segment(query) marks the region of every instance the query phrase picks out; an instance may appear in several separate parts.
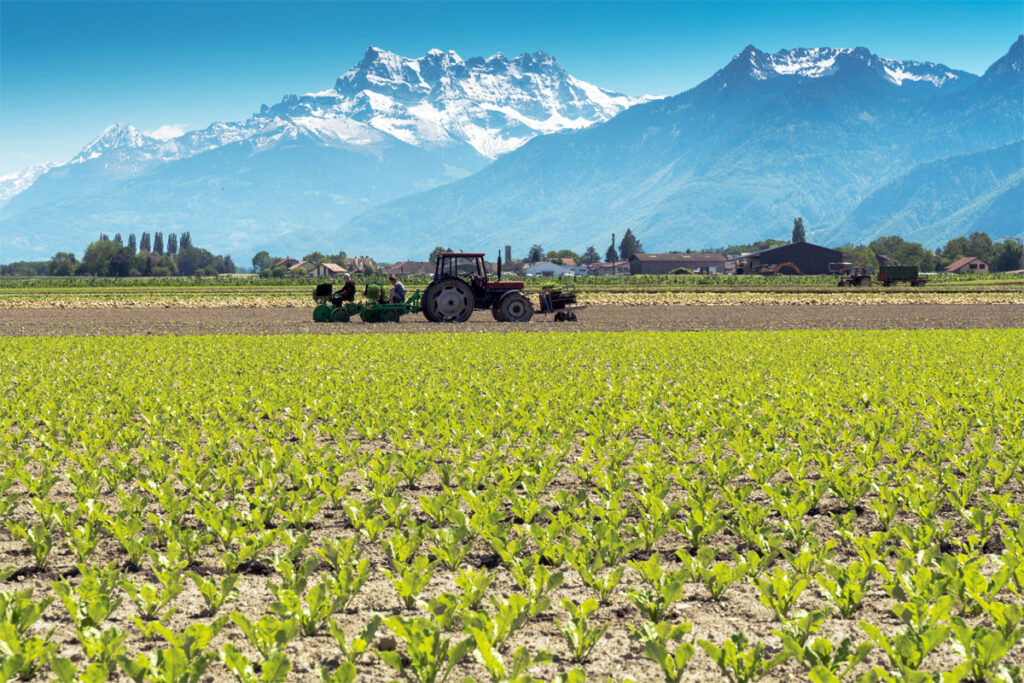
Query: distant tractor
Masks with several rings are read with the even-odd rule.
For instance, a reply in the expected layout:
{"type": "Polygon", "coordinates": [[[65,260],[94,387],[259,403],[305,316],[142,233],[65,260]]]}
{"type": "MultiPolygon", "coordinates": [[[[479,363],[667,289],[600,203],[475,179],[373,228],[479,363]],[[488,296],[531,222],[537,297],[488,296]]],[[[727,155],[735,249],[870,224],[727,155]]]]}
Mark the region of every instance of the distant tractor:
{"type": "Polygon", "coordinates": [[[872,287],[871,271],[867,268],[862,266],[855,266],[851,263],[845,262],[829,264],[829,269],[831,273],[836,273],[840,275],[838,283],[838,287],[872,287]]]}
{"type": "Polygon", "coordinates": [[[899,282],[906,282],[915,287],[925,285],[927,280],[919,275],[919,266],[901,266],[884,263],[879,266],[877,278],[885,287],[893,286],[899,282]]]}
{"type": "Polygon", "coordinates": [[[475,309],[483,310],[490,309],[495,320],[501,322],[527,322],[533,317],[533,305],[524,292],[524,283],[520,281],[501,281],[501,260],[499,256],[496,280],[490,280],[486,271],[483,253],[443,252],[437,256],[434,279],[423,292],[420,305],[426,320],[433,322],[465,322],[475,309]]]}

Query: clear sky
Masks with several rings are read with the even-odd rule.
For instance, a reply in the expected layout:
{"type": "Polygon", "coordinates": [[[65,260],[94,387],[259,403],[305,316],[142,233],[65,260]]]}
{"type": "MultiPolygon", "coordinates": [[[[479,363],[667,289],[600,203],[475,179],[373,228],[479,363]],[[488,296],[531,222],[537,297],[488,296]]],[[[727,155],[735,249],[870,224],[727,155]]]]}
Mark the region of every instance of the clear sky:
{"type": "Polygon", "coordinates": [[[569,73],[606,88],[628,94],[673,94],[697,85],[750,43],[768,52],[795,47],[866,47],[883,57],[932,61],[980,74],[1005,52],[1024,28],[1024,2],[1013,0],[986,2],[830,2],[826,1],[682,2],[268,2],[49,2],[0,0],[0,176],[42,161],[66,161],[110,124],[124,120],[147,132],[166,126],[200,129],[215,121],[241,120],[285,94],[322,90],[358,61],[370,44],[415,58],[431,48],[454,49],[464,57],[543,50],[554,55],[569,73]]]}

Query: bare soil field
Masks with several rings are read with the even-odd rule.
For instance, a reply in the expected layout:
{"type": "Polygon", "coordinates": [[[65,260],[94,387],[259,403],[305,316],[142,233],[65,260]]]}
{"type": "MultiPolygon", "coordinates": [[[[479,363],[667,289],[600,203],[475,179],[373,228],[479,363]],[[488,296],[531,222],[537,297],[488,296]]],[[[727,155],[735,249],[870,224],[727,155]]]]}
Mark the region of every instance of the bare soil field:
{"type": "Polygon", "coordinates": [[[324,324],[311,322],[311,308],[280,307],[258,308],[101,308],[77,309],[13,308],[0,311],[0,336],[38,336],[254,334],[328,334],[456,332],[613,331],[660,330],[668,331],[822,329],[971,329],[1024,327],[1024,304],[963,304],[783,305],[679,306],[592,306],[580,312],[578,323],[555,323],[552,317],[538,315],[528,324],[495,323],[489,312],[479,311],[465,324],[443,326],[429,323],[421,315],[407,315],[397,324],[367,324],[357,321],[346,324],[324,324]]]}

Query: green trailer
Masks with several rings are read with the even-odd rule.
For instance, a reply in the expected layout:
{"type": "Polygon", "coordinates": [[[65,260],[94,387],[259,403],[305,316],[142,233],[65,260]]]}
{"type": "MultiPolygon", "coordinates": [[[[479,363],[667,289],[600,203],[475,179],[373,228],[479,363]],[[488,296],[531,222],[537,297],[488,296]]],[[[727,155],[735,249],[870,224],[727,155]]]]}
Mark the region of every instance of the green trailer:
{"type": "Polygon", "coordinates": [[[884,264],[879,267],[877,274],[877,279],[884,286],[888,287],[896,284],[900,282],[906,282],[913,286],[923,286],[928,281],[920,275],[918,266],[904,266],[884,264]]]}
{"type": "Polygon", "coordinates": [[[332,283],[318,284],[313,293],[313,299],[317,304],[313,312],[313,322],[348,322],[357,316],[365,323],[399,322],[401,315],[420,312],[420,295],[417,291],[405,301],[397,303],[389,302],[389,287],[376,284],[368,284],[364,290],[365,301],[357,302],[343,302],[334,294],[332,283]]]}

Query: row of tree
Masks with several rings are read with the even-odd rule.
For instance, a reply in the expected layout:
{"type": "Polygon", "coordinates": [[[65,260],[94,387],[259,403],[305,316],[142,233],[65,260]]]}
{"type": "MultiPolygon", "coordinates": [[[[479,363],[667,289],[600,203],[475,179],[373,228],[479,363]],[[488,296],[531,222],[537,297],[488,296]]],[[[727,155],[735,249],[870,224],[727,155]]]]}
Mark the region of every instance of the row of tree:
{"type": "Polygon", "coordinates": [[[1003,272],[1024,268],[1024,248],[1020,241],[1008,238],[995,242],[985,232],[976,232],[966,237],[958,237],[948,241],[943,247],[931,250],[916,242],[909,242],[898,236],[886,236],[877,238],[865,246],[846,244],[838,248],[843,252],[853,255],[860,265],[875,265],[877,256],[885,256],[895,263],[905,265],[917,265],[923,272],[938,272],[963,257],[979,257],[989,264],[992,271],[1003,272]]]}
{"type": "Polygon", "coordinates": [[[72,252],[58,252],[50,261],[26,262],[0,267],[0,274],[30,276],[34,275],[116,277],[195,275],[205,276],[236,272],[236,268],[229,255],[220,256],[193,245],[189,231],[178,234],[170,233],[165,242],[163,234],[143,232],[138,240],[132,233],[126,242],[119,233],[111,239],[106,233],[88,245],[80,261],[72,252]]]}
{"type": "MultiPolygon", "coordinates": [[[[593,245],[588,246],[582,255],[567,249],[545,252],[540,244],[534,244],[530,249],[525,260],[532,264],[544,261],[562,264],[565,259],[572,259],[578,264],[590,265],[601,261],[601,257],[593,245]]],[[[609,263],[628,260],[635,254],[644,253],[642,244],[628,228],[622,239],[616,247],[615,237],[613,233],[611,243],[604,254],[604,260],[609,263]]]]}
{"type": "MultiPolygon", "coordinates": [[[[1024,268],[1024,247],[1020,241],[1012,238],[995,241],[985,232],[975,232],[968,236],[951,239],[943,246],[931,251],[918,242],[909,242],[898,236],[885,236],[877,238],[866,245],[844,244],[836,249],[853,257],[858,265],[876,266],[878,256],[886,256],[893,264],[916,265],[924,272],[936,272],[966,256],[981,258],[988,263],[993,271],[1005,272],[1024,268]]],[[[526,259],[530,264],[545,260],[559,263],[566,258],[573,258],[576,263],[591,264],[601,259],[592,245],[581,256],[570,250],[544,252],[540,245],[534,244],[526,259]]],[[[605,254],[605,262],[627,260],[634,254],[645,253],[640,242],[628,228],[617,248],[613,239],[605,254]]],[[[750,253],[788,244],[783,240],[768,239],[747,244],[738,244],[710,250],[714,253],[729,254],[750,253]]],[[[794,220],[791,242],[806,242],[806,235],[802,217],[794,220]]],[[[684,252],[676,251],[670,253],[695,253],[690,248],[684,252]]]]}

